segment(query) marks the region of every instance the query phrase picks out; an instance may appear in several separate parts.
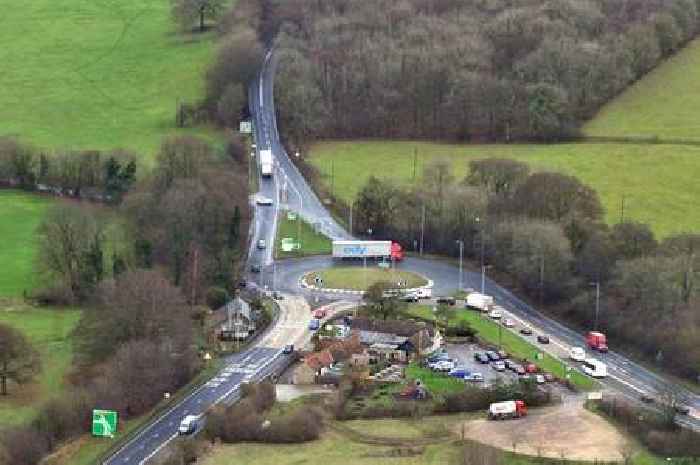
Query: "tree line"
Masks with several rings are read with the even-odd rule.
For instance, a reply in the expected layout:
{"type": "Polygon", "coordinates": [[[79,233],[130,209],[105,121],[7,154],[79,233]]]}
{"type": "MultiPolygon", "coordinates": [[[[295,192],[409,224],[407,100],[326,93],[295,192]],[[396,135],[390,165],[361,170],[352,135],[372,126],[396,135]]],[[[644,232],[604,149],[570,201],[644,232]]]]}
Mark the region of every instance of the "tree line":
{"type": "Polygon", "coordinates": [[[464,254],[479,266],[483,263],[487,271],[509,281],[536,302],[544,303],[552,313],[590,329],[594,326],[610,334],[612,346],[625,346],[683,376],[696,380],[700,372],[700,349],[697,344],[697,333],[700,329],[700,293],[696,283],[700,266],[700,234],[678,234],[657,241],[648,225],[627,220],[610,226],[603,222],[603,210],[596,192],[573,177],[551,172],[530,173],[526,163],[504,159],[487,159],[471,161],[469,173],[463,180],[454,179],[449,161],[437,160],[426,166],[422,175],[413,185],[399,185],[372,177],[358,194],[353,206],[353,233],[373,238],[398,240],[409,250],[458,256],[458,240],[464,244],[464,254]],[[600,311],[596,317],[595,282],[601,287],[600,311]]]}
{"type": "Polygon", "coordinates": [[[301,145],[320,137],[375,137],[471,140],[558,140],[576,136],[581,122],[594,114],[607,101],[673,53],[698,33],[698,0],[649,1],[645,0],[530,0],[481,2],[458,0],[336,0],[321,2],[314,0],[264,0],[258,32],[273,42],[279,62],[275,89],[280,127],[289,143],[301,145]]]}

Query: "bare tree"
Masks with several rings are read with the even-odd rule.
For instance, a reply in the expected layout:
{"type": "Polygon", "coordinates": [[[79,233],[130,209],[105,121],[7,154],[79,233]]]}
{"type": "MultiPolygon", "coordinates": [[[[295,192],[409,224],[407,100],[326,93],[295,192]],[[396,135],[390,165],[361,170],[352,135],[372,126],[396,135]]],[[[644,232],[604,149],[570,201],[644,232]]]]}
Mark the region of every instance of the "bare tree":
{"type": "Polygon", "coordinates": [[[205,20],[217,20],[223,12],[226,4],[226,0],[171,0],[171,9],[173,17],[183,30],[188,30],[196,20],[199,24],[199,31],[202,32],[205,30],[205,20]]]}
{"type": "Polygon", "coordinates": [[[19,384],[23,384],[31,381],[40,370],[40,359],[39,354],[26,338],[23,333],[8,325],[4,324],[0,324],[0,395],[7,395],[7,381],[10,380],[19,384]]]}

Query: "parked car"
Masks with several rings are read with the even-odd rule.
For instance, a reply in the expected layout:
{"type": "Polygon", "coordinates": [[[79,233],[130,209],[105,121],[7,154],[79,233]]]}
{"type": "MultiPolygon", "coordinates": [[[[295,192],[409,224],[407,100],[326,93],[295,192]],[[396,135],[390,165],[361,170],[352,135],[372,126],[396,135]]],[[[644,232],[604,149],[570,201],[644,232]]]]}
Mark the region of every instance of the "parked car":
{"type": "Polygon", "coordinates": [[[508,358],[508,353],[504,350],[501,349],[497,351],[497,353],[501,359],[505,359],[508,358]]]}
{"type": "Polygon", "coordinates": [[[315,319],[310,320],[308,328],[313,331],[318,330],[320,326],[320,321],[321,320],[313,318],[315,319]]]}
{"type": "Polygon", "coordinates": [[[434,363],[438,361],[445,360],[449,360],[450,358],[449,354],[446,352],[440,352],[440,353],[432,355],[428,358],[428,362],[430,363],[434,363]]]}
{"type": "Polygon", "coordinates": [[[488,351],[485,353],[489,360],[494,361],[499,361],[501,358],[497,352],[493,351],[488,351]]]}
{"type": "Polygon", "coordinates": [[[489,358],[486,354],[478,352],[474,354],[474,360],[482,364],[486,364],[490,362],[489,358]]]}
{"type": "Polygon", "coordinates": [[[405,302],[418,302],[419,298],[418,294],[411,292],[412,293],[407,293],[402,296],[401,300],[405,302]]]}
{"type": "Polygon", "coordinates": [[[503,321],[503,325],[508,328],[511,328],[515,326],[515,322],[512,319],[506,318],[503,321]]]}
{"type": "Polygon", "coordinates": [[[548,336],[544,335],[538,335],[537,337],[537,341],[542,344],[549,344],[550,341],[548,336]]]}
{"type": "Polygon", "coordinates": [[[532,363],[529,363],[524,366],[526,373],[535,373],[539,370],[538,369],[536,365],[532,363]]]}
{"type": "Polygon", "coordinates": [[[464,378],[466,381],[475,382],[483,382],[484,378],[482,374],[477,372],[474,372],[464,378]]]}
{"type": "Polygon", "coordinates": [[[536,383],[539,384],[544,384],[546,381],[544,375],[540,374],[537,374],[535,377],[536,383]]]}
{"type": "Polygon", "coordinates": [[[452,306],[456,305],[456,299],[453,297],[445,296],[447,297],[439,297],[435,300],[439,304],[446,304],[452,306]]]}
{"type": "Polygon", "coordinates": [[[506,367],[503,361],[494,361],[491,365],[493,369],[494,369],[497,371],[502,372],[506,370],[506,367]]]}
{"type": "Polygon", "coordinates": [[[261,268],[260,265],[254,264],[252,266],[251,264],[250,271],[253,273],[259,273],[261,272],[261,268]]]}
{"type": "Polygon", "coordinates": [[[452,371],[455,367],[455,365],[453,361],[447,360],[443,360],[436,362],[431,368],[436,371],[447,372],[452,371]]]}
{"type": "Polygon", "coordinates": [[[493,309],[488,314],[490,318],[494,319],[498,319],[502,318],[502,314],[503,315],[501,311],[497,309],[493,309]]]}
{"type": "Polygon", "coordinates": [[[428,363],[428,368],[432,369],[436,369],[437,366],[443,362],[452,362],[454,365],[454,361],[450,358],[441,358],[439,359],[428,363]]]}
{"type": "Polygon", "coordinates": [[[505,367],[510,370],[514,370],[517,365],[517,363],[512,360],[508,359],[507,359],[505,360],[504,361],[505,367]]]}
{"type": "Polygon", "coordinates": [[[523,327],[523,328],[519,330],[520,334],[527,336],[529,336],[533,334],[532,329],[528,327],[523,327]]]}
{"type": "Polygon", "coordinates": [[[525,375],[526,373],[526,372],[525,368],[521,365],[516,365],[513,369],[514,372],[519,375],[525,375]]]}
{"type": "Polygon", "coordinates": [[[456,367],[448,372],[448,376],[460,379],[464,379],[471,374],[471,373],[464,368],[460,367],[456,367]]]}
{"type": "Polygon", "coordinates": [[[543,374],[545,381],[549,382],[553,382],[555,379],[553,374],[548,372],[547,372],[543,374]]]}

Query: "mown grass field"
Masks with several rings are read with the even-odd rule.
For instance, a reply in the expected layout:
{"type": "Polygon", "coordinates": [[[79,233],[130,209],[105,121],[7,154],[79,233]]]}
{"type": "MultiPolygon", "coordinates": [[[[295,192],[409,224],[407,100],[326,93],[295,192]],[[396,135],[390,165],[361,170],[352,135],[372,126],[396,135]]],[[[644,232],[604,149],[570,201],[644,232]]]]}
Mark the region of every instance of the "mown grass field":
{"type": "Polygon", "coordinates": [[[0,190],[0,255],[0,262],[4,270],[0,275],[0,297],[20,296],[24,290],[30,291],[36,283],[34,268],[37,250],[37,238],[35,232],[41,221],[44,213],[52,201],[46,198],[14,191],[0,190]]]}
{"type": "Polygon", "coordinates": [[[289,220],[287,214],[283,213],[280,218],[278,224],[277,235],[275,247],[275,255],[279,258],[287,258],[307,256],[311,255],[330,254],[332,247],[332,243],[330,239],[324,235],[315,231],[311,225],[297,217],[297,220],[289,220]],[[301,243],[301,248],[288,252],[284,252],[281,247],[281,242],[283,238],[291,238],[295,241],[299,240],[301,243]]]}
{"type": "Polygon", "coordinates": [[[42,370],[34,383],[20,387],[10,383],[8,396],[0,398],[0,425],[20,424],[31,420],[42,402],[61,394],[65,386],[64,376],[70,367],[73,353],[70,335],[80,317],[80,311],[67,309],[39,309],[18,304],[3,306],[0,310],[0,323],[9,324],[24,333],[41,354],[42,370]]]}
{"type": "Polygon", "coordinates": [[[419,287],[427,284],[427,280],[419,275],[409,272],[390,269],[382,269],[374,265],[368,265],[367,268],[357,266],[335,267],[320,270],[307,274],[304,278],[308,284],[315,285],[315,276],[320,276],[323,281],[322,287],[329,289],[340,289],[363,290],[369,287],[374,283],[382,281],[393,283],[397,283],[400,281],[406,281],[406,287],[409,288],[419,287]]]}
{"type": "MultiPolygon", "coordinates": [[[[454,318],[448,324],[454,324],[465,321],[478,332],[477,336],[486,342],[497,345],[501,342],[503,349],[514,357],[527,359],[535,363],[542,369],[549,372],[562,379],[566,377],[566,365],[561,361],[545,353],[522,337],[494,322],[478,312],[464,309],[456,309],[454,318]],[[544,357],[536,361],[536,354],[543,353],[544,357]]],[[[574,370],[570,374],[572,383],[582,390],[589,390],[595,387],[597,383],[590,378],[574,370]]],[[[434,319],[432,307],[423,305],[409,306],[407,314],[430,320],[434,319]]]]}
{"type": "Polygon", "coordinates": [[[433,159],[444,158],[451,163],[457,180],[463,179],[468,172],[469,160],[494,157],[515,159],[528,163],[534,171],[546,170],[561,172],[575,176],[598,192],[606,212],[606,221],[611,224],[619,222],[622,200],[624,196],[624,218],[650,223],[657,235],[664,236],[674,233],[700,231],[700,211],[697,207],[700,191],[697,175],[700,170],[700,147],[683,145],[627,144],[591,144],[521,145],[461,145],[406,141],[344,141],[340,142],[322,142],[313,146],[308,159],[320,172],[325,185],[328,189],[333,175],[334,194],[348,202],[352,201],[371,175],[405,185],[419,181],[424,165],[433,159]],[[417,153],[416,174],[414,179],[414,149],[417,153]]]}
{"type": "Polygon", "coordinates": [[[177,101],[193,101],[203,93],[203,71],[213,55],[214,32],[199,36],[184,36],[178,33],[171,19],[169,0],[140,1],[136,0],[70,0],[66,1],[36,0],[19,4],[6,0],[0,0],[0,8],[3,12],[3,26],[0,30],[0,55],[3,65],[0,82],[0,135],[12,135],[43,148],[96,149],[129,148],[149,157],[159,145],[162,136],[173,132],[177,101]]]}
{"type": "Polygon", "coordinates": [[[656,136],[661,139],[668,138],[692,139],[700,141],[700,120],[697,115],[700,108],[700,40],[696,40],[629,88],[618,97],[602,108],[598,115],[584,126],[584,134],[592,136],[656,136]]]}

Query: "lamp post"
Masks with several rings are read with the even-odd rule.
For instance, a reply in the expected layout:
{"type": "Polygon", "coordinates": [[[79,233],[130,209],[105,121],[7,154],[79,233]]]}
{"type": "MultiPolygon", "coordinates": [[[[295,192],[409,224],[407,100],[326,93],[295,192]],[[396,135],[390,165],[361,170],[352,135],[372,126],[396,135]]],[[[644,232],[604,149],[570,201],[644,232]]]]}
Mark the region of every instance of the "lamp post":
{"type": "Polygon", "coordinates": [[[597,331],[598,327],[600,305],[600,283],[601,282],[597,281],[593,283],[590,283],[591,286],[595,286],[596,288],[596,302],[595,309],[594,328],[593,326],[594,331],[597,331]]]}
{"type": "Polygon", "coordinates": [[[285,184],[290,185],[297,195],[299,200],[299,210],[297,213],[297,246],[300,247],[301,245],[301,217],[303,210],[303,198],[299,191],[293,183],[288,183],[288,179],[285,174],[285,184]]]}
{"type": "Polygon", "coordinates": [[[463,258],[464,242],[461,240],[457,240],[455,241],[459,246],[459,291],[461,292],[463,288],[463,258]]]}

